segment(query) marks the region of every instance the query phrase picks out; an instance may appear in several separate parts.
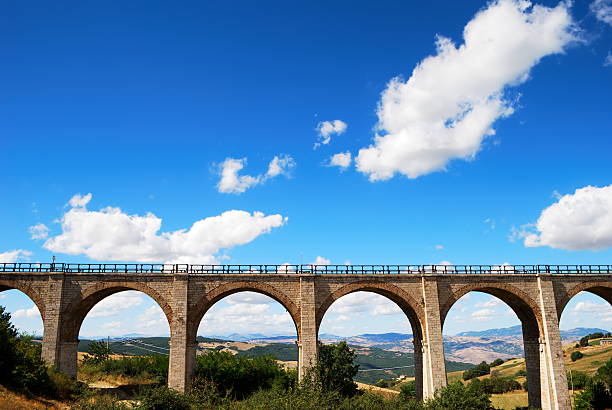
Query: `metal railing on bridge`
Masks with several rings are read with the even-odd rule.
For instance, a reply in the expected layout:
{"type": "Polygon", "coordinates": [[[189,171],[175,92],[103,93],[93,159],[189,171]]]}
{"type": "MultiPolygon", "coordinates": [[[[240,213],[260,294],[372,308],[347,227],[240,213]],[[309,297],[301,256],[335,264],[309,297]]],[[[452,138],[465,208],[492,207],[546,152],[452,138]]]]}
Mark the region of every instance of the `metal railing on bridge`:
{"type": "Polygon", "coordinates": [[[54,272],[91,274],[118,273],[151,274],[173,274],[177,273],[200,274],[326,274],[353,275],[386,274],[538,274],[542,273],[551,274],[612,274],[612,265],[309,265],[203,265],[181,264],[88,264],[66,263],[0,263],[0,273],[54,272]]]}

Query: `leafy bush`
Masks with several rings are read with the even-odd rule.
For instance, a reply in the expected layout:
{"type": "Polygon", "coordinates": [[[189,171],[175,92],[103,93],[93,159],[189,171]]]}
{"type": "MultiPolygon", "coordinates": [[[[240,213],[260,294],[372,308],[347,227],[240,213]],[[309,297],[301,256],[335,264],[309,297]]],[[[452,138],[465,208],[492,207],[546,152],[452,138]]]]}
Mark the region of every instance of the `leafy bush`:
{"type": "Polygon", "coordinates": [[[388,388],[389,386],[388,382],[384,379],[379,379],[375,384],[376,387],[383,388],[388,388]]]}
{"type": "Polygon", "coordinates": [[[318,361],[315,370],[316,379],[321,385],[323,389],[338,391],[342,396],[351,397],[357,393],[357,386],[353,379],[357,374],[359,366],[354,364],[355,354],[353,350],[349,348],[346,342],[343,341],[336,345],[320,345],[318,361]]]}
{"type": "Polygon", "coordinates": [[[527,375],[526,371],[523,369],[520,370],[515,373],[515,377],[526,377],[527,375]]]}
{"type": "Polygon", "coordinates": [[[93,365],[101,363],[105,361],[109,360],[110,355],[111,351],[107,344],[101,341],[90,342],[88,349],[88,354],[85,354],[82,360],[84,364],[89,364],[93,365]]]}
{"type": "Polygon", "coordinates": [[[196,362],[195,377],[211,382],[217,386],[218,391],[221,396],[231,396],[238,399],[242,399],[254,392],[263,389],[268,389],[275,385],[284,389],[294,386],[297,376],[294,372],[285,371],[272,357],[264,356],[250,358],[235,356],[228,352],[218,351],[212,351],[197,357],[196,362]]]}
{"type": "Polygon", "coordinates": [[[598,368],[596,375],[597,379],[601,381],[605,384],[608,389],[612,389],[612,359],[610,359],[602,366],[598,368]]]}
{"type": "Polygon", "coordinates": [[[403,401],[406,401],[410,399],[416,399],[417,396],[416,385],[415,381],[410,381],[401,385],[400,390],[399,398],[403,401]]]}
{"type": "Polygon", "coordinates": [[[115,397],[110,396],[106,395],[102,395],[94,398],[90,398],[82,399],[77,402],[71,406],[72,409],[79,410],[126,410],[130,409],[123,403],[118,403],[115,397]]]}
{"type": "Polygon", "coordinates": [[[83,374],[91,374],[122,375],[132,377],[140,377],[146,379],[153,379],[154,382],[160,384],[167,384],[169,360],[167,356],[134,356],[132,357],[123,357],[116,359],[99,360],[93,359],[84,362],[80,369],[83,374]]]}
{"type": "Polygon", "coordinates": [[[588,384],[592,379],[586,373],[578,371],[571,371],[567,373],[568,388],[576,390],[581,390],[585,389],[588,384]]]}
{"type": "Polygon", "coordinates": [[[41,358],[41,345],[33,343],[31,337],[24,336],[20,336],[11,322],[11,317],[10,313],[6,312],[4,307],[0,306],[0,384],[16,390],[38,394],[49,395],[53,393],[53,387],[45,364],[41,358]]]}
{"type": "Polygon", "coordinates": [[[481,380],[477,379],[470,381],[470,388],[477,389],[487,394],[500,394],[512,391],[521,389],[521,385],[515,380],[496,377],[493,377],[481,380]]]}
{"type": "Polygon", "coordinates": [[[504,360],[499,358],[490,363],[490,367],[495,367],[500,365],[504,363],[504,360]]]}
{"type": "Polygon", "coordinates": [[[593,383],[589,383],[583,392],[575,396],[575,410],[595,410],[612,408],[612,396],[608,390],[607,391],[603,382],[595,382],[593,383]]]}
{"type": "Polygon", "coordinates": [[[141,399],[138,409],[145,410],[191,410],[191,402],[188,396],[168,388],[164,386],[148,390],[141,399]]]}
{"type": "Polygon", "coordinates": [[[490,365],[484,361],[470,369],[466,370],[463,374],[463,380],[469,380],[480,376],[485,375],[490,373],[490,365]]]}
{"type": "Polygon", "coordinates": [[[456,382],[436,391],[433,399],[428,400],[425,404],[426,410],[488,410],[493,409],[489,395],[470,385],[468,386],[464,385],[460,382],[456,382]]]}
{"type": "Polygon", "coordinates": [[[574,361],[578,360],[584,357],[584,355],[579,351],[573,351],[571,354],[571,360],[574,361]]]}

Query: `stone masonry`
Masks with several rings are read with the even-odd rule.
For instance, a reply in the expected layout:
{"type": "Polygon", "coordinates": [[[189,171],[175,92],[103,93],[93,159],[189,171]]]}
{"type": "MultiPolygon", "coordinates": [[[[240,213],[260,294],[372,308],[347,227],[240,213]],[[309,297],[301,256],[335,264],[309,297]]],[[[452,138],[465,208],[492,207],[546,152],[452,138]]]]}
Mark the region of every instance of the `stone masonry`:
{"type": "Polygon", "coordinates": [[[449,310],[457,300],[470,291],[481,291],[498,297],[512,308],[522,322],[530,406],[545,409],[570,409],[558,321],[565,305],[580,291],[590,291],[612,303],[612,277],[608,274],[446,274],[424,273],[382,274],[247,273],[235,274],[26,272],[4,272],[0,271],[0,290],[17,289],[29,296],[39,309],[44,322],[43,356],[46,361],[71,376],[76,376],[78,334],[83,320],[93,306],[109,295],[126,290],[136,290],[147,294],[159,304],[168,321],[171,334],[170,344],[169,387],[182,391],[189,388],[195,361],[197,327],[205,313],[220,299],[240,291],[254,291],[270,296],[284,306],[294,321],[298,339],[300,378],[317,361],[318,330],[325,313],[335,300],[355,291],[371,291],[389,298],[401,308],[411,323],[414,337],[416,385],[420,397],[431,397],[437,389],[447,384],[442,337],[442,328],[449,310]]]}

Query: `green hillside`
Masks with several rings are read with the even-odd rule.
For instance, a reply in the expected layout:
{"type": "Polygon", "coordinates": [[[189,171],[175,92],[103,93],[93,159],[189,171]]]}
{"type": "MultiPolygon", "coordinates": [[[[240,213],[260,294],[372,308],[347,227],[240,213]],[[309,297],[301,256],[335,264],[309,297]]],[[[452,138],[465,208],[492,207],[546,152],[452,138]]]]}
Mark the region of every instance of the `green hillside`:
{"type": "MultiPolygon", "coordinates": [[[[413,354],[386,350],[375,347],[350,346],[356,351],[356,362],[360,370],[355,380],[363,383],[372,384],[381,379],[389,380],[402,375],[414,376],[414,361],[413,354]],[[387,370],[374,370],[376,369],[389,369],[387,370]]],[[[113,354],[136,356],[143,355],[158,355],[169,354],[169,337],[144,337],[126,341],[110,341],[111,350],[113,354]]],[[[255,346],[247,350],[235,350],[238,356],[253,357],[267,355],[281,361],[297,361],[298,349],[295,344],[277,343],[271,343],[264,346],[255,346]]],[[[472,367],[472,364],[446,361],[446,367],[448,372],[462,371],[472,367]]],[[[224,340],[198,337],[197,342],[219,343],[218,349],[223,348],[224,340]]],[[[78,348],[79,352],[87,352],[91,340],[80,340],[78,348]]]]}

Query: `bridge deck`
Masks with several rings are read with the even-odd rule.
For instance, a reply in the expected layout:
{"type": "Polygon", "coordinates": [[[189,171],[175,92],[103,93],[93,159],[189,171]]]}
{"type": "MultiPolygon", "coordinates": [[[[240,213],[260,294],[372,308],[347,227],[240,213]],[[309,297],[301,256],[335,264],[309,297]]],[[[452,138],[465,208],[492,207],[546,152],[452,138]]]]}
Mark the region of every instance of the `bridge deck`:
{"type": "Polygon", "coordinates": [[[350,274],[421,274],[425,273],[438,274],[588,274],[612,274],[612,265],[309,265],[220,265],[174,264],[88,264],[66,263],[0,263],[0,273],[35,272],[92,273],[138,273],[173,274],[177,273],[200,274],[350,274]]]}

